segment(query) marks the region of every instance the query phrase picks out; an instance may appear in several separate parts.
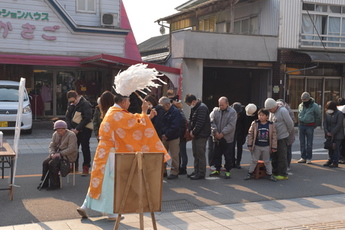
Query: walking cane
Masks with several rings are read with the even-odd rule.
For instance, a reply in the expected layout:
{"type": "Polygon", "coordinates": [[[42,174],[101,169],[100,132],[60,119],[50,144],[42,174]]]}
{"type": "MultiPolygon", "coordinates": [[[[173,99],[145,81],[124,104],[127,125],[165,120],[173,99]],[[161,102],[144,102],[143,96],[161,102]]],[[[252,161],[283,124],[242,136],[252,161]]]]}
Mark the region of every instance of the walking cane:
{"type": "Polygon", "coordinates": [[[41,190],[43,185],[46,180],[47,177],[49,173],[49,169],[46,173],[45,178],[44,176],[43,182],[42,180],[37,189],[40,191],[41,190]]]}

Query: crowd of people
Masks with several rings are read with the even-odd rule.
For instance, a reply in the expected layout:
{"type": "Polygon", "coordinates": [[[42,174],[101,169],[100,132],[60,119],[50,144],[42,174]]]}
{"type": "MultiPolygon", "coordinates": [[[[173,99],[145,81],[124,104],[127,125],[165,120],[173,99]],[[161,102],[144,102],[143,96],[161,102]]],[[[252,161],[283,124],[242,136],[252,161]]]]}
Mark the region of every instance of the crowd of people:
{"type": "MultiPolygon", "coordinates": [[[[220,177],[224,174],[225,179],[231,178],[231,172],[232,168],[241,169],[243,146],[246,142],[251,155],[249,170],[243,179],[248,180],[254,178],[254,171],[259,160],[263,161],[266,169],[267,179],[274,181],[287,179],[292,156],[291,147],[295,139],[294,128],[296,121],[298,125],[301,157],[297,163],[312,164],[312,153],[314,129],[321,124],[321,111],[318,105],[308,92],[303,92],[301,96],[301,103],[298,108],[298,116],[297,121],[289,105],[281,99],[266,98],[263,109],[250,102],[245,106],[238,102],[234,102],[231,106],[227,97],[223,96],[218,99],[218,106],[210,112],[206,104],[192,94],[187,94],[184,99],[184,103],[190,107],[189,119],[185,117],[181,100],[171,89],[162,98],[157,98],[153,95],[148,95],[142,100],[141,113],[129,113],[130,97],[116,94],[106,91],[99,97],[97,106],[94,113],[91,105],[83,96],[72,90],[67,93],[68,105],[65,121],[59,120],[55,122],[52,141],[49,147],[49,155],[43,162],[42,180],[40,186],[52,190],[60,188],[59,171],[60,159],[65,157],[78,168],[79,157],[78,150],[80,145],[83,155],[82,176],[89,176],[91,164],[90,139],[93,130],[99,143],[93,161],[89,189],[84,202],[77,210],[82,217],[87,217],[86,208],[90,208],[101,212],[108,213],[109,220],[115,220],[117,216],[113,212],[114,174],[114,162],[115,152],[164,152],[164,177],[169,180],[178,179],[179,175],[185,175],[192,180],[200,180],[205,179],[207,172],[207,162],[211,170],[210,177],[220,177]],[[187,141],[191,141],[194,164],[193,172],[187,174],[188,157],[186,147],[187,141]],[[208,155],[206,159],[206,148],[208,148],[208,155]]],[[[345,161],[344,121],[345,111],[345,99],[339,99],[337,103],[332,101],[326,102],[323,127],[325,134],[325,138],[330,140],[332,144],[328,151],[329,157],[324,166],[335,168],[345,161]]]]}

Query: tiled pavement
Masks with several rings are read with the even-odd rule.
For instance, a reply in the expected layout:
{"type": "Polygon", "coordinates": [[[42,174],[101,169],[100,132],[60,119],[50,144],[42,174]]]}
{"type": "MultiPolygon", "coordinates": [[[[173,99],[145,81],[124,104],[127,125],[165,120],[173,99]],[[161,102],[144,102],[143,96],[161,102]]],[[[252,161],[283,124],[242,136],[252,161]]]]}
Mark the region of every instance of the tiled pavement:
{"type": "MultiPolygon", "coordinates": [[[[195,229],[200,230],[213,229],[222,230],[229,229],[240,230],[263,229],[279,230],[326,229],[345,229],[345,194],[331,195],[306,198],[301,198],[282,200],[277,200],[245,203],[211,206],[206,207],[189,211],[167,212],[156,212],[155,216],[158,230],[170,229],[183,230],[195,229]]],[[[106,218],[98,217],[99,218],[65,220],[1,227],[0,230],[26,230],[47,229],[60,230],[64,229],[75,230],[114,229],[114,222],[109,222],[106,218]]],[[[124,214],[125,218],[121,220],[119,229],[124,230],[139,229],[139,214],[124,214]]],[[[144,229],[153,229],[152,220],[149,213],[144,213],[144,229]]]]}

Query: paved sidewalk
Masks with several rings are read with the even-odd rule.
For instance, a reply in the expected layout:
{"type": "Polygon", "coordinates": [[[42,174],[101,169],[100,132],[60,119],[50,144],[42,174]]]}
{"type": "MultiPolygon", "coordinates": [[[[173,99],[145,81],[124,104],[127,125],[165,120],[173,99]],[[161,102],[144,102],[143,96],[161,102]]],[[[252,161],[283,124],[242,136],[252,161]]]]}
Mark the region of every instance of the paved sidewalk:
{"type": "MultiPolygon", "coordinates": [[[[245,203],[211,206],[190,211],[184,211],[163,213],[159,212],[155,213],[157,228],[160,230],[168,229],[185,230],[196,229],[200,230],[213,229],[221,230],[226,229],[244,230],[259,229],[270,229],[274,230],[283,229],[345,229],[345,194],[332,195],[303,198],[245,203]]],[[[99,218],[81,219],[76,219],[48,222],[12,226],[0,227],[0,230],[31,230],[42,229],[63,230],[67,229],[74,230],[113,229],[115,223],[108,221],[106,217],[97,217],[99,218]]],[[[119,229],[139,229],[139,214],[124,214],[125,218],[121,221],[119,229]]],[[[153,229],[152,225],[152,221],[149,213],[145,213],[144,222],[145,229],[153,229]]]]}

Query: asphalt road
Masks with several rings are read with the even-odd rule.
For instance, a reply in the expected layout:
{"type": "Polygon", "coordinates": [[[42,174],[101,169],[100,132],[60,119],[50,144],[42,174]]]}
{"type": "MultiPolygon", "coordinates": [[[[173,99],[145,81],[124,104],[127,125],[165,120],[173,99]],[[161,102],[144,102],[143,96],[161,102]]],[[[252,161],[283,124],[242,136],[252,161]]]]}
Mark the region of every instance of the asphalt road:
{"type": "MultiPolygon", "coordinates": [[[[327,159],[326,151],[322,149],[323,141],[323,131],[318,128],[315,133],[313,164],[308,165],[295,163],[300,157],[298,152],[299,144],[297,139],[293,146],[293,162],[288,180],[284,181],[274,182],[264,179],[244,181],[243,179],[249,168],[250,155],[246,148],[243,154],[242,169],[232,169],[231,174],[231,179],[217,178],[206,178],[206,180],[192,181],[184,175],[175,180],[165,180],[163,184],[163,195],[162,212],[182,210],[189,210],[201,207],[219,204],[242,203],[256,201],[274,200],[336,194],[345,193],[345,182],[344,178],[345,164],[334,170],[321,166],[327,159]]],[[[22,154],[18,160],[16,183],[19,187],[14,188],[14,201],[9,201],[9,197],[6,191],[0,191],[0,226],[79,218],[76,208],[82,204],[88,189],[89,177],[81,177],[80,174],[76,175],[76,186],[72,186],[71,179],[69,185],[63,177],[63,189],[54,191],[38,190],[36,188],[40,181],[41,165],[46,154],[22,154]]],[[[52,136],[52,122],[35,122],[32,135],[23,134],[20,138],[47,138],[52,136]]],[[[188,145],[189,167],[187,172],[192,173],[193,158],[190,145],[188,145]]],[[[88,214],[92,216],[99,216],[103,214],[88,209],[88,214]]],[[[8,182],[6,178],[0,180],[0,186],[4,186],[8,182]]],[[[5,133],[8,139],[14,133],[5,133]]]]}

